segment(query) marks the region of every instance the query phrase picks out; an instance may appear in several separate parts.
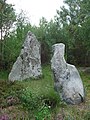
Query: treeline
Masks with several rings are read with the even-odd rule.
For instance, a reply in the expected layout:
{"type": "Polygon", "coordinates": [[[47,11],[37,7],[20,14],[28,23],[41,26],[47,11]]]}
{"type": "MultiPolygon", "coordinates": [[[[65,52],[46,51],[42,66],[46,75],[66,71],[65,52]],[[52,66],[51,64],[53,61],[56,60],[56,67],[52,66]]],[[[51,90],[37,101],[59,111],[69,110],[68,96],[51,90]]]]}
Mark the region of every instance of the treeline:
{"type": "Polygon", "coordinates": [[[13,5],[9,4],[8,4],[6,0],[0,0],[0,68],[1,70],[4,69],[10,70],[12,66],[20,52],[21,47],[25,39],[25,37],[27,33],[29,30],[33,32],[36,36],[39,41],[40,41],[41,45],[41,52],[42,64],[45,63],[50,63],[50,61],[52,53],[52,47],[51,47],[53,44],[62,42],[63,43],[66,45],[66,52],[65,57],[67,62],[70,63],[80,66],[90,66],[90,0],[64,0],[65,6],[61,7],[60,10],[57,10],[53,20],[52,19],[49,23],[43,16],[42,19],[41,19],[38,27],[36,26],[32,26],[29,21],[24,14],[22,10],[19,15],[16,15],[14,8],[13,10],[13,5]]]}

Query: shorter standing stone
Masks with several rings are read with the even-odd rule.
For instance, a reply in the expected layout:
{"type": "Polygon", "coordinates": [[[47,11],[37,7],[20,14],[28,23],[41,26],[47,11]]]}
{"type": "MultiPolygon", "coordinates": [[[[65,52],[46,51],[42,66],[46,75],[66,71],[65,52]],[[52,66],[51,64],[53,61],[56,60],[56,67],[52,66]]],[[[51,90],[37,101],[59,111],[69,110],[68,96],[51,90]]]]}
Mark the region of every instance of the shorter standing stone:
{"type": "Polygon", "coordinates": [[[55,84],[54,83],[55,87],[54,85],[56,91],[58,92],[60,96],[66,103],[71,104],[78,104],[82,102],[83,102],[84,98],[84,89],[82,81],[78,72],[75,66],[73,65],[67,64],[64,58],[65,45],[62,43],[57,44],[53,45],[53,52],[54,52],[51,62],[51,67],[53,72],[55,84]]]}
{"type": "Polygon", "coordinates": [[[12,81],[19,80],[23,80],[29,78],[37,78],[42,75],[41,63],[40,48],[40,44],[36,38],[35,35],[30,32],[28,32],[27,36],[23,45],[22,44],[22,48],[19,56],[13,66],[11,71],[9,75],[9,80],[12,81]]]}

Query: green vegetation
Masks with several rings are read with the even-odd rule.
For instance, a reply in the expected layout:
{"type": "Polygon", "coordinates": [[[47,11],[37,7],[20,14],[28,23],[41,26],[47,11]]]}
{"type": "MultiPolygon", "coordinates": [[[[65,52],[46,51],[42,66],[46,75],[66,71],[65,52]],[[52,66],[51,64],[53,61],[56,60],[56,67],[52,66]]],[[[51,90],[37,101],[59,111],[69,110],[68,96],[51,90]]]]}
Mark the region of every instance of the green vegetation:
{"type": "Polygon", "coordinates": [[[14,120],[18,119],[22,119],[39,120],[58,120],[62,119],[67,120],[90,120],[90,112],[89,114],[90,108],[90,72],[83,72],[80,68],[80,72],[85,88],[86,94],[86,98],[85,103],[78,105],[70,106],[72,105],[67,105],[63,102],[60,99],[58,95],[54,90],[54,82],[53,82],[51,70],[49,65],[50,63],[52,52],[52,45],[56,43],[64,43],[66,46],[66,51],[65,56],[68,63],[70,63],[74,64],[78,66],[82,66],[86,67],[86,66],[90,67],[90,0],[64,0],[64,2],[68,7],[64,6],[59,10],[57,10],[57,12],[54,18],[54,19],[49,22],[43,17],[42,17],[40,21],[39,26],[32,26],[30,22],[28,21],[26,16],[23,11],[18,15],[16,15],[14,8],[13,10],[13,5],[7,3],[7,0],[0,0],[0,116],[1,118],[1,114],[5,119],[5,117],[10,118],[14,120]],[[43,69],[43,77],[37,80],[31,80],[29,79],[21,82],[19,81],[12,83],[11,84],[8,80],[8,75],[12,67],[12,66],[19,54],[24,40],[26,35],[29,30],[34,33],[41,44],[41,57],[43,69]]]}
{"type": "Polygon", "coordinates": [[[65,5],[69,6],[68,7],[64,6],[59,9],[61,10],[57,10],[56,14],[53,19],[49,22],[43,17],[41,19],[39,23],[39,26],[32,26],[23,11],[18,15],[16,15],[15,11],[13,8],[13,6],[5,2],[7,1],[1,0],[0,3],[0,16],[1,20],[0,25],[0,51],[0,66],[1,70],[4,69],[10,70],[12,66],[20,52],[20,50],[26,35],[29,30],[33,32],[36,36],[39,41],[40,41],[41,45],[41,53],[42,63],[46,63],[44,64],[50,63],[52,46],[53,44],[62,42],[63,43],[66,45],[66,58],[68,63],[72,63],[79,66],[90,66],[90,33],[89,35],[90,27],[89,28],[90,21],[90,17],[89,13],[90,9],[90,0],[86,1],[87,0],[64,0],[65,5]],[[12,30],[10,29],[13,28],[12,30]],[[48,51],[48,55],[47,53],[48,51]]]}
{"type": "Polygon", "coordinates": [[[90,113],[89,115],[90,107],[90,84],[89,86],[90,80],[90,75],[84,72],[80,71],[81,77],[82,77],[85,88],[86,94],[86,98],[85,103],[81,103],[80,105],[68,105],[61,101],[57,93],[55,92],[53,82],[51,70],[49,65],[47,66],[43,66],[43,77],[37,80],[32,80],[28,79],[21,82],[18,81],[13,83],[9,83],[6,77],[6,73],[3,72],[3,79],[5,79],[7,80],[1,80],[2,76],[0,76],[0,109],[2,109],[0,113],[0,115],[5,114],[3,115],[8,115],[8,117],[12,117],[13,119],[17,119],[18,117],[22,118],[21,114],[23,114],[23,117],[28,118],[31,120],[41,120],[45,119],[48,120],[52,120],[61,118],[67,120],[89,120],[90,118],[90,113]]]}

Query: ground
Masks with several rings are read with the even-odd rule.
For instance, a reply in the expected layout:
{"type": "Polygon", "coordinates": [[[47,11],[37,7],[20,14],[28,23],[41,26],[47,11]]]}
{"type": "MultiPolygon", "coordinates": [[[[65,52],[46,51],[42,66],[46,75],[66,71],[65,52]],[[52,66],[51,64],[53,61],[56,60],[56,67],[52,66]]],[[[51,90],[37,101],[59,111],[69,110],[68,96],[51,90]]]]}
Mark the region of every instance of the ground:
{"type": "Polygon", "coordinates": [[[58,95],[54,90],[54,85],[53,78],[50,67],[48,64],[47,66],[43,66],[43,77],[37,80],[30,80],[30,79],[22,81],[23,82],[16,82],[12,83],[8,81],[8,73],[9,72],[5,71],[0,72],[0,120],[3,120],[2,117],[6,119],[5,120],[13,119],[14,120],[20,119],[21,120],[23,119],[28,120],[28,119],[33,120],[90,120],[90,112],[89,114],[90,108],[90,74],[87,72],[83,71],[82,67],[81,69],[80,67],[79,71],[84,84],[86,96],[85,98],[85,102],[78,105],[68,105],[62,101],[60,99],[58,95]]]}

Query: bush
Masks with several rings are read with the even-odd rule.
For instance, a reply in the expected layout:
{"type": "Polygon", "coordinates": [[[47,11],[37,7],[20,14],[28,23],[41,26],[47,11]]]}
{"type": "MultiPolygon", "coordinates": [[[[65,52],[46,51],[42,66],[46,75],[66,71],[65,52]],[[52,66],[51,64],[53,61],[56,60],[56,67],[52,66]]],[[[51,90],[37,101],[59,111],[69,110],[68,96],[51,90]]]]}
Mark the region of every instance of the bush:
{"type": "Polygon", "coordinates": [[[46,119],[49,120],[50,116],[50,105],[49,107],[46,103],[45,105],[45,102],[42,97],[38,96],[38,94],[31,91],[31,90],[27,88],[25,89],[24,89],[22,93],[19,97],[24,109],[28,111],[29,115],[29,117],[32,117],[33,114],[36,119],[37,120],[43,120],[44,118],[48,118],[46,119]]]}
{"type": "Polygon", "coordinates": [[[35,115],[35,120],[46,120],[44,119],[48,120],[52,120],[50,119],[51,117],[50,110],[49,106],[43,105],[43,106],[39,108],[39,109],[35,115]]]}
{"type": "Polygon", "coordinates": [[[35,96],[35,92],[34,94],[30,89],[29,91],[27,87],[25,90],[24,88],[20,96],[19,97],[24,109],[29,110],[27,111],[31,111],[37,109],[39,105],[38,103],[39,99],[37,96],[36,94],[35,96]]]}
{"type": "Polygon", "coordinates": [[[90,112],[86,112],[84,116],[84,120],[90,120],[90,112]]]}

